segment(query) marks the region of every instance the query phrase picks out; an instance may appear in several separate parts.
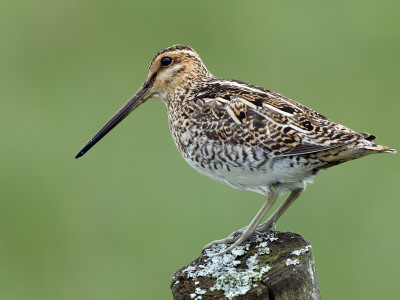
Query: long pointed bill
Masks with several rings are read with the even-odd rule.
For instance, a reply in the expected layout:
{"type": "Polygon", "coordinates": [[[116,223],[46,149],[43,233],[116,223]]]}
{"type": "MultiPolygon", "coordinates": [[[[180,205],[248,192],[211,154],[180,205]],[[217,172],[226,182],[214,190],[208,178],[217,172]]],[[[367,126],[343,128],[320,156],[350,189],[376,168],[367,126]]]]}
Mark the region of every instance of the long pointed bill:
{"type": "Polygon", "coordinates": [[[152,79],[146,81],[136,93],[123,105],[105,125],[85,144],[77,154],[74,158],[78,158],[82,156],[90,149],[118,124],[126,117],[136,108],[142,103],[149,98],[148,92],[152,85],[152,79]]]}

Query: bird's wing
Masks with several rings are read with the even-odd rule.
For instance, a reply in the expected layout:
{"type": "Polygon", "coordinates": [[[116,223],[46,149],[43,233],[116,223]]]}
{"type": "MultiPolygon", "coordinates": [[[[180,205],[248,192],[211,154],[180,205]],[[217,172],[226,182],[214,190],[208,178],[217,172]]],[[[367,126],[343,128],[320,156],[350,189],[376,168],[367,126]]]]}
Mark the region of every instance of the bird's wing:
{"type": "Polygon", "coordinates": [[[296,155],[324,151],[363,139],[370,135],[363,133],[358,133],[344,126],[333,122],[320,114],[305,106],[281,95],[262,88],[231,80],[218,81],[218,87],[213,89],[208,86],[204,93],[199,92],[193,103],[196,107],[198,114],[192,114],[198,125],[202,127],[203,131],[208,138],[231,144],[262,148],[268,154],[274,156],[296,155]]]}

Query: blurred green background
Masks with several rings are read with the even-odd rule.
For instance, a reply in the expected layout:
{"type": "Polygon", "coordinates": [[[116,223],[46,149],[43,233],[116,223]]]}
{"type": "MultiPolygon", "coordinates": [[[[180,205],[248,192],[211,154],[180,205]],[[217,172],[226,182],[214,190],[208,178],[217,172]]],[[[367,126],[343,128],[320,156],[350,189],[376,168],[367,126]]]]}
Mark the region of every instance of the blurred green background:
{"type": "MultiPolygon", "coordinates": [[[[198,256],[204,245],[248,224],[265,200],[262,196],[229,188],[198,174],[180,157],[169,133],[165,105],[159,100],[150,100],[122,123],[84,157],[78,160],[73,159],[76,152],[140,86],[147,75],[147,68],[154,55],[163,48],[179,43],[190,45],[200,54],[210,71],[217,76],[242,80],[282,93],[355,130],[366,131],[378,136],[377,142],[399,149],[399,108],[400,50],[399,1],[156,1],[1,1],[0,3],[0,116],[2,148],[1,152],[0,227],[0,300],[29,299],[171,299],[169,285],[173,272],[198,256]]],[[[323,299],[398,299],[399,286],[400,168],[399,157],[387,154],[370,156],[322,172],[278,223],[278,230],[299,232],[312,243],[323,299]]]]}

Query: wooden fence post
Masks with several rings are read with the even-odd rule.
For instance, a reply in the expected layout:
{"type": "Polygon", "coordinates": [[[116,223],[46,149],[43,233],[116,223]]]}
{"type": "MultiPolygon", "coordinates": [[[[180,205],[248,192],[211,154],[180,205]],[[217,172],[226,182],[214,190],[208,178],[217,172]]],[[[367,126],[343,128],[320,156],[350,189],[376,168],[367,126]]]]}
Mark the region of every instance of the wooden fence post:
{"type": "Polygon", "coordinates": [[[287,232],[277,232],[275,236],[254,236],[250,242],[236,248],[230,253],[219,256],[211,256],[223,250],[227,245],[219,245],[205,251],[202,255],[186,266],[175,272],[172,279],[171,287],[174,300],[189,299],[237,299],[302,300],[313,300],[320,299],[320,294],[314,261],[311,246],[303,237],[295,233],[287,232]]]}

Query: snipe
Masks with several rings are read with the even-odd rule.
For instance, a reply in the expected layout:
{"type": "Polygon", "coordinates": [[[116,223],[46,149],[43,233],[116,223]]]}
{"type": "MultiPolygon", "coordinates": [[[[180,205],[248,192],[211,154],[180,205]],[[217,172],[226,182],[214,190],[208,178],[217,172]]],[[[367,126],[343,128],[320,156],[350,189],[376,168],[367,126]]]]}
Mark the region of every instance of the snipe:
{"type": "Polygon", "coordinates": [[[216,78],[209,72],[196,52],[189,47],[182,45],[175,45],[159,52],[153,59],[150,65],[147,79],[134,95],[100,130],[77,154],[76,158],[83,155],[131,112],[150,97],[158,98],[166,103],[170,130],[179,151],[188,163],[202,174],[235,188],[259,193],[267,196],[266,202],[248,226],[225,239],[211,243],[207,247],[219,242],[233,243],[224,253],[251,237],[256,232],[264,232],[275,229],[275,223],[319,171],[344,162],[371,154],[384,152],[395,153],[394,149],[372,143],[375,137],[367,133],[357,132],[334,122],[307,107],[281,95],[266,89],[235,80],[216,78]],[[259,225],[280,194],[291,190],[289,197],[263,224],[259,225]]]}

